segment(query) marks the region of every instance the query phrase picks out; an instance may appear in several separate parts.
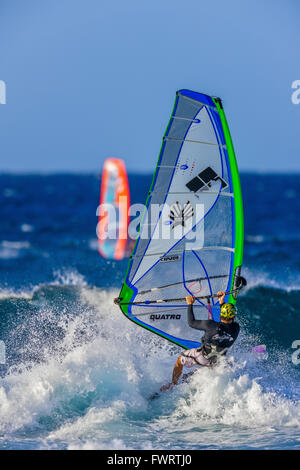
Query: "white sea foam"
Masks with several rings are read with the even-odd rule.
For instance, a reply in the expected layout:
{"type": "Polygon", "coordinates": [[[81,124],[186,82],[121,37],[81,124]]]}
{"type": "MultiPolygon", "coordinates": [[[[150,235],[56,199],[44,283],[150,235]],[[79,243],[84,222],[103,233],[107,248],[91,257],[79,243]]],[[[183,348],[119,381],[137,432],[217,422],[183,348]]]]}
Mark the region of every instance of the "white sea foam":
{"type": "Polygon", "coordinates": [[[84,276],[80,274],[77,270],[73,269],[65,269],[63,270],[58,270],[54,271],[54,279],[55,277],[53,284],[59,285],[74,286],[78,286],[83,287],[87,285],[87,283],[84,278],[84,276]]]}
{"type": "MultiPolygon", "coordinates": [[[[68,352],[63,355],[49,356],[46,363],[20,368],[3,378],[0,383],[0,431],[6,438],[15,436],[26,429],[39,430],[41,437],[37,447],[66,447],[74,449],[186,448],[197,447],[229,447],[233,445],[240,447],[259,447],[267,437],[268,446],[279,445],[278,435],[294,442],[300,435],[300,406],[298,401],[263,384],[261,377],[262,372],[251,355],[235,353],[235,357],[213,369],[200,369],[192,378],[190,383],[180,385],[172,392],[167,392],[152,403],[146,399],[170,378],[178,348],[129,322],[112,302],[117,292],[82,287],[81,292],[82,314],[67,323],[64,343],[68,352]],[[89,328],[87,320],[90,309],[94,310],[99,333],[88,343],[76,345],[74,332],[78,327],[89,328]]],[[[267,365],[263,373],[268,374],[267,365]]]]}
{"type": "Polygon", "coordinates": [[[47,283],[41,283],[35,286],[23,288],[16,289],[13,287],[4,287],[0,288],[0,299],[13,298],[18,298],[31,299],[36,292],[40,289],[49,285],[68,286],[86,287],[87,283],[83,275],[80,274],[76,269],[66,268],[67,269],[58,270],[53,272],[54,280],[47,283]]]}
{"type": "Polygon", "coordinates": [[[18,290],[16,290],[12,288],[1,288],[0,291],[0,299],[16,298],[30,299],[32,298],[33,293],[33,289],[23,290],[24,289],[18,290]]]}
{"type": "Polygon", "coordinates": [[[34,231],[34,227],[33,225],[24,223],[25,224],[21,224],[20,228],[22,232],[27,233],[33,232],[34,231]]]}
{"type": "Polygon", "coordinates": [[[241,364],[236,361],[230,365],[224,364],[212,370],[208,369],[200,369],[192,378],[190,384],[186,385],[174,411],[169,415],[157,419],[153,426],[154,430],[169,434],[169,439],[178,427],[182,428],[184,441],[189,444],[206,448],[268,448],[285,446],[288,441],[294,442],[300,434],[300,400],[288,398],[274,391],[265,389],[260,383],[262,377],[253,377],[254,369],[248,370],[250,365],[245,362],[241,364]]]}
{"type": "Polygon", "coordinates": [[[264,242],[265,241],[265,237],[262,235],[247,235],[245,238],[246,241],[250,243],[255,243],[260,244],[264,242]]]}
{"type": "Polygon", "coordinates": [[[29,242],[25,241],[11,241],[3,240],[0,244],[0,258],[5,259],[9,259],[18,258],[22,252],[24,250],[28,250],[31,246],[29,242]]]}

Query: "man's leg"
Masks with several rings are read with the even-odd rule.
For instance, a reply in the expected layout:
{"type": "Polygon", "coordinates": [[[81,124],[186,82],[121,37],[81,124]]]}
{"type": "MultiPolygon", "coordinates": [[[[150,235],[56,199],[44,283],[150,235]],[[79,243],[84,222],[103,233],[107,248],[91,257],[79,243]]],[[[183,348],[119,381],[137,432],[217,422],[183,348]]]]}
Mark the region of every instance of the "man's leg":
{"type": "Polygon", "coordinates": [[[181,363],[182,356],[180,356],[178,357],[173,370],[172,379],[172,383],[163,386],[159,389],[162,391],[168,390],[172,385],[176,385],[181,375],[183,368],[182,361],[181,363]]]}
{"type": "Polygon", "coordinates": [[[177,384],[180,377],[183,369],[182,358],[180,355],[179,357],[178,357],[173,370],[172,379],[172,384],[175,385],[177,384]]]}

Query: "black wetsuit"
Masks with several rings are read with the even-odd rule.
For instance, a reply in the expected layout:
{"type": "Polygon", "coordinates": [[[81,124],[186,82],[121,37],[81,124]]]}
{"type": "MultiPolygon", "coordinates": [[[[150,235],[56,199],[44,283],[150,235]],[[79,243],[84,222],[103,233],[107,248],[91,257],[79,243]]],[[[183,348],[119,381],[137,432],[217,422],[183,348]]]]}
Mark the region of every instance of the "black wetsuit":
{"type": "Polygon", "coordinates": [[[196,320],[194,316],[192,305],[188,305],[188,322],[189,326],[196,329],[205,331],[205,335],[201,338],[202,342],[202,352],[203,356],[209,358],[225,354],[228,348],[231,347],[237,338],[240,330],[239,324],[235,322],[229,323],[217,322],[213,320],[196,320]]]}

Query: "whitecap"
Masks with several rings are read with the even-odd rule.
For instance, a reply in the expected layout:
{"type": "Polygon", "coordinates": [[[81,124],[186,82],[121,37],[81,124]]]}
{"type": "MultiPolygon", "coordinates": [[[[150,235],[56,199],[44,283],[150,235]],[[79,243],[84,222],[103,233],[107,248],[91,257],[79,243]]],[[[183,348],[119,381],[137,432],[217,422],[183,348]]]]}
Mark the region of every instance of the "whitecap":
{"type": "Polygon", "coordinates": [[[25,224],[25,223],[20,226],[21,231],[25,233],[29,233],[34,231],[34,226],[29,224],[25,224]]]}

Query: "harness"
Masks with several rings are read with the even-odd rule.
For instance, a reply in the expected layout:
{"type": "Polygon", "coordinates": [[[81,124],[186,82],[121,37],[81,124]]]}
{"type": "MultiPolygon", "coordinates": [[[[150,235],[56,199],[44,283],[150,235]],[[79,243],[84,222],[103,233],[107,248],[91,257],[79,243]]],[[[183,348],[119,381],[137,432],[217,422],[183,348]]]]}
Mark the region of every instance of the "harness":
{"type": "MultiPolygon", "coordinates": [[[[209,360],[226,354],[226,353],[229,348],[228,347],[222,348],[219,345],[211,343],[206,343],[202,338],[202,345],[200,349],[202,354],[205,358],[209,360]]],[[[214,321],[212,310],[210,299],[210,297],[207,297],[207,307],[208,321],[210,318],[214,321]]],[[[240,281],[240,288],[244,285],[242,281],[240,281]]],[[[218,329],[218,334],[220,334],[220,326],[218,329]]],[[[245,279],[243,278],[239,278],[243,280],[245,279]]]]}
{"type": "MultiPolygon", "coordinates": [[[[205,358],[209,360],[213,358],[217,358],[219,356],[225,355],[229,347],[221,347],[218,343],[217,345],[218,341],[222,336],[222,330],[219,325],[217,334],[212,337],[212,341],[208,343],[202,338],[202,343],[201,350],[202,354],[205,358]]],[[[211,311],[211,307],[209,303],[208,302],[208,307],[209,309],[209,306],[211,311]]]]}
{"type": "Polygon", "coordinates": [[[204,357],[209,360],[213,358],[217,358],[219,356],[225,355],[227,351],[229,348],[225,347],[227,348],[218,349],[220,348],[216,345],[212,344],[203,343],[200,349],[202,349],[201,350],[203,357],[204,357]]]}

